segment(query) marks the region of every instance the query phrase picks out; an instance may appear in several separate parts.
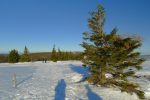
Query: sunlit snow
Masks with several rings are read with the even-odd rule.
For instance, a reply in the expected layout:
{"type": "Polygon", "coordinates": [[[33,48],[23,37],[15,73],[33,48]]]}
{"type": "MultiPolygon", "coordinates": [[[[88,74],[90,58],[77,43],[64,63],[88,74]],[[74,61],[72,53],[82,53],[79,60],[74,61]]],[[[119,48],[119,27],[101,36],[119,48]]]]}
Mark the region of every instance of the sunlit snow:
{"type": "MultiPolygon", "coordinates": [[[[131,95],[126,93],[119,92],[121,91],[116,88],[110,88],[98,87],[93,85],[89,85],[86,81],[83,81],[85,77],[89,73],[87,68],[82,67],[82,63],[79,61],[64,61],[62,62],[60,61],[56,63],[52,62],[43,63],[41,62],[22,63],[12,64],[4,63],[0,64],[0,100],[138,100],[138,98],[135,94],[131,95]],[[16,76],[17,82],[17,87],[15,88],[13,87],[12,82],[12,77],[15,72],[16,76]]],[[[137,75],[141,75],[141,77],[136,79],[136,80],[141,86],[144,91],[147,98],[150,98],[150,70],[149,65],[150,67],[150,61],[146,61],[143,65],[144,65],[144,69],[136,73],[137,75]],[[145,77],[142,75],[146,75],[145,77]]],[[[109,76],[111,75],[106,75],[109,76]]]]}

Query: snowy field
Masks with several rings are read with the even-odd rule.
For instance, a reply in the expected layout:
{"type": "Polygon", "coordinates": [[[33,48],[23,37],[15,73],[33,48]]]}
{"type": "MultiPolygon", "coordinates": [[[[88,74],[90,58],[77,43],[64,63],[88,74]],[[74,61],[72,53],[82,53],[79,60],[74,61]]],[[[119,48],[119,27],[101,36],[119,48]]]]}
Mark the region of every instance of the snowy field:
{"type": "MultiPolygon", "coordinates": [[[[26,63],[22,63],[12,64],[4,63],[0,64],[0,100],[138,100],[137,96],[135,95],[130,95],[126,93],[122,93],[117,89],[106,88],[102,87],[98,87],[91,85],[90,85],[86,82],[80,82],[82,79],[84,75],[85,77],[88,73],[87,69],[86,69],[82,67],[82,63],[78,61],[65,61],[63,62],[58,62],[56,63],[52,62],[44,63],[40,62],[26,63]],[[12,77],[14,73],[16,74],[17,82],[17,87],[13,89],[12,81],[12,77]]],[[[150,61],[146,61],[143,65],[144,65],[144,69],[142,71],[136,72],[137,76],[142,76],[133,80],[137,81],[145,92],[147,99],[148,100],[150,100],[150,61]]]]}

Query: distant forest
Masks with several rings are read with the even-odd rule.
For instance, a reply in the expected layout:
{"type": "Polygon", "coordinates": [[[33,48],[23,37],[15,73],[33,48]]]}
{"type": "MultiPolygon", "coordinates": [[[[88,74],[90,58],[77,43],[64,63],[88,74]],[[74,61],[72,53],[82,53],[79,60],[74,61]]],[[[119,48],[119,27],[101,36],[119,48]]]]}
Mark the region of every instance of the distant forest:
{"type": "MultiPolygon", "coordinates": [[[[30,58],[31,56],[32,61],[42,61],[43,59],[44,58],[48,60],[50,60],[51,56],[51,52],[39,52],[35,53],[30,53],[30,58]]],[[[71,60],[81,60],[82,58],[82,52],[71,52],[74,54],[74,58],[70,59],[71,60]]],[[[0,63],[8,62],[8,54],[0,54],[0,63]]],[[[141,55],[141,57],[146,59],[150,59],[150,55],[141,55]]]]}
{"type": "MultiPolygon", "coordinates": [[[[51,56],[52,52],[38,52],[36,53],[30,53],[31,62],[32,61],[42,61],[43,59],[47,59],[48,62],[51,58],[51,56]]],[[[66,59],[63,60],[81,60],[82,58],[82,52],[65,52],[66,54],[69,53],[67,54],[71,53],[71,55],[70,56],[73,56],[71,57],[69,57],[69,54],[68,57],[66,55],[66,59]]],[[[8,54],[0,54],[0,63],[8,62],[8,54]]],[[[58,58],[60,58],[59,56],[58,58]]]]}

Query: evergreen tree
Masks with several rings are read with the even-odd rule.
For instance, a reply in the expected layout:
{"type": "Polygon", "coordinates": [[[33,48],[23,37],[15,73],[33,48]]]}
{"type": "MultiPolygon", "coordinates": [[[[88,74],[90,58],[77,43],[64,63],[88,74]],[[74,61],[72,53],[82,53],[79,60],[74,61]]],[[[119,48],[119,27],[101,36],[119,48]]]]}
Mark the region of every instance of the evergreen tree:
{"type": "Polygon", "coordinates": [[[69,60],[74,60],[74,58],[75,54],[74,54],[70,51],[69,53],[68,51],[69,58],[68,56],[69,60]]]}
{"type": "Polygon", "coordinates": [[[51,59],[50,60],[54,61],[52,62],[57,62],[58,61],[57,52],[55,48],[55,44],[53,47],[53,49],[51,53],[51,59]]]}
{"type": "Polygon", "coordinates": [[[17,63],[19,60],[19,56],[18,51],[14,49],[15,50],[11,50],[8,56],[8,62],[11,63],[17,63]]]}
{"type": "Polygon", "coordinates": [[[20,61],[23,62],[30,62],[31,60],[28,48],[25,46],[24,50],[24,54],[21,56],[20,61]]]}
{"type": "Polygon", "coordinates": [[[25,46],[24,50],[24,54],[29,55],[29,51],[27,47],[25,46]]]}
{"type": "Polygon", "coordinates": [[[128,77],[132,76],[135,74],[134,70],[127,70],[130,68],[137,69],[135,70],[140,70],[143,66],[139,66],[144,62],[144,59],[140,59],[139,57],[140,53],[139,52],[135,52],[134,50],[141,46],[141,41],[131,37],[123,37],[119,35],[117,35],[117,30],[115,27],[110,34],[106,34],[103,30],[103,28],[105,20],[105,13],[104,8],[100,5],[99,5],[97,10],[91,13],[91,17],[88,21],[88,25],[90,29],[90,32],[85,32],[83,33],[84,37],[83,38],[85,41],[81,44],[83,48],[85,48],[84,54],[84,58],[83,62],[88,65],[90,66],[90,70],[91,74],[88,79],[89,82],[94,84],[98,84],[102,86],[110,85],[119,87],[121,90],[130,93],[136,93],[142,100],[144,97],[144,92],[138,89],[138,85],[134,83],[129,82],[128,77]],[[106,78],[106,74],[111,74],[113,78],[106,78]]]}
{"type": "Polygon", "coordinates": [[[58,53],[57,54],[58,60],[62,61],[61,60],[63,59],[62,55],[63,56],[61,51],[62,50],[58,49],[58,53]]]}
{"type": "Polygon", "coordinates": [[[65,60],[69,60],[69,54],[66,50],[66,52],[64,52],[64,58],[65,60]]]}
{"type": "Polygon", "coordinates": [[[66,60],[65,53],[66,52],[62,51],[62,61],[66,60]]]}

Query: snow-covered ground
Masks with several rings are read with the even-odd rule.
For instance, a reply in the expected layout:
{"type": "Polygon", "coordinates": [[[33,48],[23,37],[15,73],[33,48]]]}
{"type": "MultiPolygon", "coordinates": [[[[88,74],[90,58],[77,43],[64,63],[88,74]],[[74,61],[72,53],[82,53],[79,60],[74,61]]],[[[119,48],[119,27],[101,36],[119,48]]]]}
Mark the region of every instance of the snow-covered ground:
{"type": "MultiPolygon", "coordinates": [[[[0,100],[138,100],[137,96],[136,95],[132,95],[125,93],[121,93],[120,90],[116,89],[100,87],[90,85],[86,82],[81,82],[79,81],[83,80],[83,76],[85,76],[89,73],[87,69],[82,67],[82,63],[78,61],[68,61],[60,62],[60,61],[56,63],[52,62],[45,63],[39,62],[27,63],[7,64],[9,63],[1,64],[0,65],[0,100]],[[15,72],[17,80],[17,87],[13,89],[12,82],[12,76],[15,72]]],[[[141,86],[142,84],[142,88],[145,92],[147,97],[150,99],[150,77],[140,77],[142,78],[137,78],[136,80],[141,86]]],[[[150,65],[150,61],[146,61],[143,65],[144,65],[144,69],[142,71],[138,72],[137,71],[137,75],[144,75],[146,72],[146,75],[150,75],[150,68],[148,68],[150,65]]]]}

